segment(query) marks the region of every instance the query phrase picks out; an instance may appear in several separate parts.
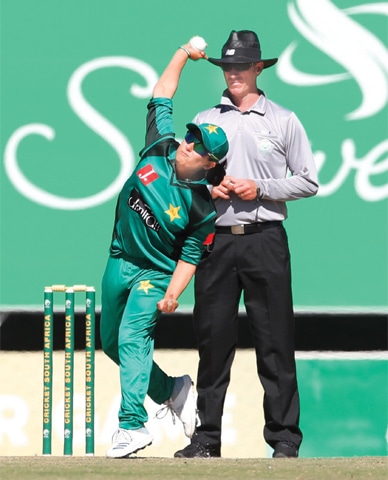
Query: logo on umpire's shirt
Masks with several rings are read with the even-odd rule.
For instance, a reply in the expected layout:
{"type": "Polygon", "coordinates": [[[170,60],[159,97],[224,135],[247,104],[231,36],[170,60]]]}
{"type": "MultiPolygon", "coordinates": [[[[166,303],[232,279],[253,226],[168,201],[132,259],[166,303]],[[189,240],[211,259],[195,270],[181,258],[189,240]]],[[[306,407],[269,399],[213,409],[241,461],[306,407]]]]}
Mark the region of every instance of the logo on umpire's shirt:
{"type": "Polygon", "coordinates": [[[155,231],[158,232],[160,228],[160,225],[151,209],[143,200],[140,195],[138,191],[134,189],[132,189],[130,196],[127,203],[132,210],[139,214],[145,225],[155,231]]]}

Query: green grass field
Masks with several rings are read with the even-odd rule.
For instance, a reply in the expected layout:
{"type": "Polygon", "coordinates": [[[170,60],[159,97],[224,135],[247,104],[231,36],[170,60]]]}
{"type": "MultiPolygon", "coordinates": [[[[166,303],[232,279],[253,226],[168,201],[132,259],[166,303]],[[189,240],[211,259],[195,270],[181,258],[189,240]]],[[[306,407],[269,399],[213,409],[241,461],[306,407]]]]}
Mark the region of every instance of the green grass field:
{"type": "Polygon", "coordinates": [[[355,480],[388,480],[388,457],[323,458],[309,459],[192,459],[149,458],[133,457],[126,459],[114,460],[98,457],[0,457],[0,480],[39,480],[43,479],[56,480],[82,479],[95,480],[114,480],[124,478],[176,480],[187,479],[215,479],[232,480],[245,479],[274,480],[340,480],[344,479],[355,480]]]}

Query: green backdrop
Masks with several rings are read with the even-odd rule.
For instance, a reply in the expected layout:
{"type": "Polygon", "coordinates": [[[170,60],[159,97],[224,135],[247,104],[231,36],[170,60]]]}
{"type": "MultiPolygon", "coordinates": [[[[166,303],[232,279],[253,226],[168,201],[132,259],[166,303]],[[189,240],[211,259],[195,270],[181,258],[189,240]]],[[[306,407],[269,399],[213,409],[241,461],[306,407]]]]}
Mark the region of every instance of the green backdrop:
{"type": "MultiPolygon", "coordinates": [[[[112,229],[116,195],[132,167],[143,144],[146,107],[153,85],[176,48],[197,33],[208,41],[208,54],[216,58],[231,30],[252,29],[260,36],[264,58],[279,57],[279,64],[259,76],[259,85],[271,99],[295,111],[307,130],[318,166],[321,188],[318,197],[290,203],[287,227],[292,254],[295,309],[324,310],[387,310],[387,246],[388,144],[387,139],[388,57],[386,41],[388,3],[316,0],[265,1],[246,0],[241,8],[229,0],[218,2],[173,0],[166,2],[151,0],[144,2],[89,0],[1,0],[0,24],[1,112],[0,137],[2,158],[1,175],[0,307],[4,309],[41,308],[43,286],[55,283],[96,285],[98,296],[112,229]]],[[[184,124],[192,119],[197,111],[217,103],[225,83],[220,69],[204,61],[187,65],[175,101],[175,119],[178,135],[184,135],[184,124]]],[[[182,308],[191,308],[193,297],[190,287],[181,299],[182,308]]]]}
{"type": "Polygon", "coordinates": [[[361,353],[347,356],[323,355],[308,355],[297,360],[297,366],[301,408],[301,427],[304,437],[300,453],[302,457],[338,457],[367,456],[386,456],[388,452],[387,447],[388,393],[387,389],[388,375],[387,360],[384,355],[368,356],[361,353]]]}

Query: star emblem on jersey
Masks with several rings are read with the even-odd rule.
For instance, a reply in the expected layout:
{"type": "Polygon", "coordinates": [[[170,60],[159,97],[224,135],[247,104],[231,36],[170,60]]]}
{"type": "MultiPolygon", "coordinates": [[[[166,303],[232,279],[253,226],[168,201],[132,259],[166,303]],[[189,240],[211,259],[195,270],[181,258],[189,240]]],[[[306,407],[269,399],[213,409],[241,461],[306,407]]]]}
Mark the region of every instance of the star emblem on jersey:
{"type": "Polygon", "coordinates": [[[211,134],[214,133],[218,135],[218,129],[219,127],[215,125],[210,124],[205,127],[208,131],[210,135],[211,134]]]}
{"type": "Polygon", "coordinates": [[[146,294],[148,294],[148,290],[152,288],[156,288],[150,283],[150,280],[146,280],[144,281],[140,281],[140,285],[137,290],[141,290],[145,291],[146,294]]]}
{"type": "Polygon", "coordinates": [[[172,222],[176,219],[181,218],[178,212],[180,212],[179,211],[181,207],[179,206],[175,207],[171,204],[170,203],[169,209],[163,212],[170,216],[170,221],[172,222]]]}

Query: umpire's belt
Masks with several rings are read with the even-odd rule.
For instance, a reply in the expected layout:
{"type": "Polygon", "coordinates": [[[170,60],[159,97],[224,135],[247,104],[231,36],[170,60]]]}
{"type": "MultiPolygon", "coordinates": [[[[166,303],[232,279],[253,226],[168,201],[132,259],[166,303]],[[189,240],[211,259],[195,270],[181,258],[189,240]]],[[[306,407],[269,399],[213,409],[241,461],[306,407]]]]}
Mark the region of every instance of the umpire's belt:
{"type": "Polygon", "coordinates": [[[268,221],[266,222],[255,223],[230,226],[216,226],[215,231],[218,234],[225,234],[242,235],[256,233],[260,232],[264,229],[279,226],[283,223],[280,221],[268,221]]]}

